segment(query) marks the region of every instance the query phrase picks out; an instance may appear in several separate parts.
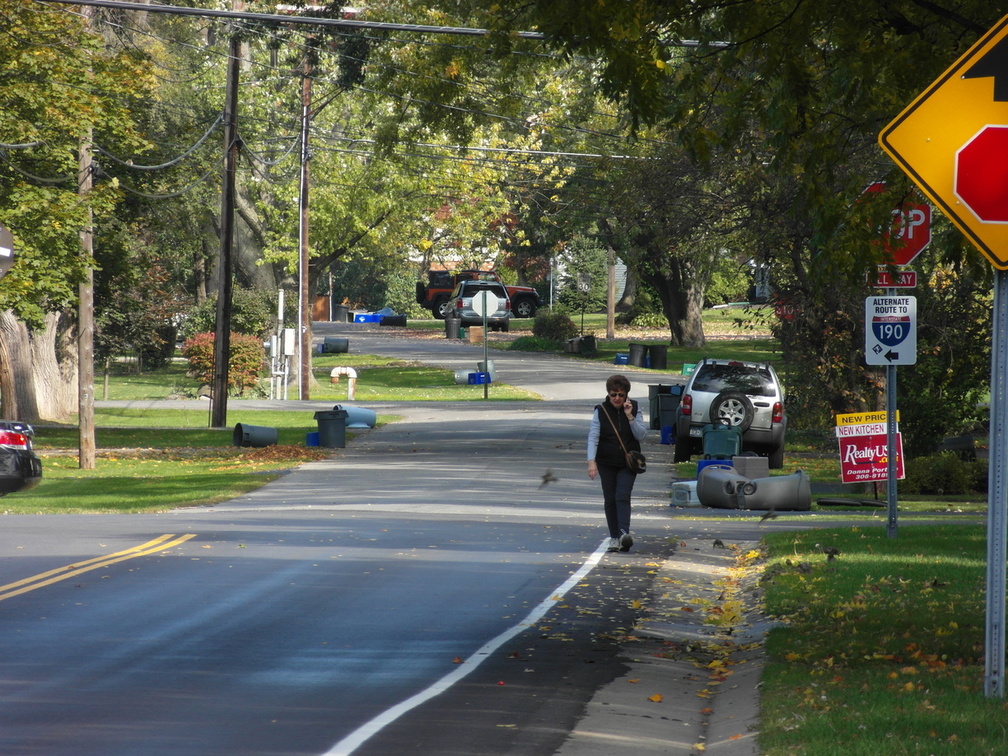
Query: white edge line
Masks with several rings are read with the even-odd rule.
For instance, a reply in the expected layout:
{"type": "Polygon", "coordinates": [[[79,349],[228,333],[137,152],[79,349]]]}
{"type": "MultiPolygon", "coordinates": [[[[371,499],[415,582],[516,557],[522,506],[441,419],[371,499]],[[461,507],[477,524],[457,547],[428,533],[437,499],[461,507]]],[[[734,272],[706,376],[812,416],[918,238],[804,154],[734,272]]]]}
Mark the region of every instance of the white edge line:
{"type": "Polygon", "coordinates": [[[595,567],[607,550],[609,539],[605,538],[596,550],[579,569],[537,606],[521,621],[489,641],[460,664],[454,670],[423,690],[380,714],[347,735],[322,756],[347,756],[385,727],[413,709],[446,691],[474,671],[479,665],[504,644],[539,621],[572,588],[595,567]]]}

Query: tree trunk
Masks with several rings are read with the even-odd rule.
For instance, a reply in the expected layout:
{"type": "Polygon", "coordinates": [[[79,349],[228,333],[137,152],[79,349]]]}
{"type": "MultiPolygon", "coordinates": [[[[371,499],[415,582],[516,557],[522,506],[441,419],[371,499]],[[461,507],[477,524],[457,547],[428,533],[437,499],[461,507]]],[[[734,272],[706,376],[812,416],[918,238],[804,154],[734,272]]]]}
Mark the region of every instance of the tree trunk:
{"type": "Polygon", "coordinates": [[[638,286],[638,279],[636,273],[628,266],[626,270],[625,280],[623,290],[621,295],[615,306],[616,312],[625,312],[631,309],[635,304],[638,286]]]}
{"type": "Polygon", "coordinates": [[[665,261],[663,274],[648,275],[646,279],[659,295],[663,311],[670,326],[670,346],[703,347],[706,343],[702,319],[702,308],[704,296],[704,286],[696,280],[696,274],[690,269],[689,264],[677,258],[671,257],[665,261]]]}
{"type": "Polygon", "coordinates": [[[48,313],[41,328],[30,329],[8,310],[0,312],[0,385],[4,386],[0,400],[0,414],[3,418],[32,422],[43,420],[66,421],[75,414],[77,399],[77,360],[74,342],[74,329],[71,319],[60,313],[48,313]]]}

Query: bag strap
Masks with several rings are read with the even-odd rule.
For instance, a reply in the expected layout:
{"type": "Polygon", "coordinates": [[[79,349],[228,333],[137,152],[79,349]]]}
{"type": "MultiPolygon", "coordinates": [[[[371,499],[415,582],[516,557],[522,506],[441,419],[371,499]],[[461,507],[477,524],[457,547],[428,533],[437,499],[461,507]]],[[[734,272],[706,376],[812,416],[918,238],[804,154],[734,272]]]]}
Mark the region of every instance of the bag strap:
{"type": "Polygon", "coordinates": [[[617,427],[611,415],[600,405],[596,405],[597,410],[608,418],[612,426],[617,439],[622,447],[625,454],[629,453],[626,448],[624,443],[620,435],[617,427]]]}

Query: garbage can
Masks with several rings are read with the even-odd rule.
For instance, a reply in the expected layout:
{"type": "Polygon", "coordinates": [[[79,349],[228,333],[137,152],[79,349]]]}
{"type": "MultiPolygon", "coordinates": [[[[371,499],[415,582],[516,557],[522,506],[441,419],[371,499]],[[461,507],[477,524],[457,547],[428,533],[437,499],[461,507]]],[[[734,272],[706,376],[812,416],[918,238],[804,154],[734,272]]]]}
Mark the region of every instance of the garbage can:
{"type": "Polygon", "coordinates": [[[738,426],[727,425],[722,423],[705,425],[702,431],[703,454],[706,459],[714,459],[729,460],[740,453],[742,432],[738,426]]]}
{"type": "Polygon", "coordinates": [[[446,338],[453,339],[458,339],[460,336],[459,332],[460,332],[461,319],[457,318],[447,317],[444,321],[446,338]]]}
{"type": "Polygon", "coordinates": [[[666,393],[660,393],[657,398],[658,402],[659,428],[675,427],[681,398],[682,387],[677,385],[669,387],[670,391],[666,393]]]}
{"type": "Polygon", "coordinates": [[[647,354],[647,345],[638,343],[629,343],[629,351],[628,364],[632,366],[641,367],[645,367],[645,363],[647,354]]]}
{"type": "Polygon", "coordinates": [[[666,392],[672,387],[659,384],[658,385],[648,385],[649,427],[652,431],[660,429],[659,400],[658,395],[666,392]]]}
{"type": "Polygon", "coordinates": [[[328,353],[344,353],[348,352],[349,344],[349,340],[346,338],[332,337],[325,337],[323,343],[323,352],[328,353]]]}
{"type": "Polygon", "coordinates": [[[651,368],[656,369],[663,370],[667,369],[668,349],[667,345],[650,345],[648,348],[651,368]]]}
{"type": "Polygon", "coordinates": [[[344,304],[338,304],[332,306],[332,318],[334,322],[338,322],[345,323],[349,321],[349,307],[344,304]]]}
{"type": "Polygon", "coordinates": [[[329,448],[345,448],[345,432],[348,413],[341,409],[332,409],[334,410],[318,411],[313,415],[318,424],[319,446],[329,448]]]}
{"type": "Polygon", "coordinates": [[[237,423],[233,431],[233,445],[237,447],[247,447],[260,448],[278,444],[278,432],[276,428],[257,426],[240,423],[237,423]]]}

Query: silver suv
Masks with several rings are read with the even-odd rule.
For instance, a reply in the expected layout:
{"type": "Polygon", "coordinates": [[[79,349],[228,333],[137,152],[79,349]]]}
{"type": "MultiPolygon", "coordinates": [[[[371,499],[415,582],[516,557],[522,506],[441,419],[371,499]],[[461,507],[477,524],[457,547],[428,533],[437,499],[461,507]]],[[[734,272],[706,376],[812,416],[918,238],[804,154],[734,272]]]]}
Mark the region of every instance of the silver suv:
{"type": "Polygon", "coordinates": [[[721,423],[739,427],[741,434],[741,452],[755,452],[768,458],[769,468],[778,469],[783,466],[784,441],[787,419],[785,414],[783,390],[775,370],[769,364],[707,358],[698,364],[685,386],[676,421],[675,463],[689,461],[691,454],[702,452],[703,428],[721,423]]]}
{"type": "Polygon", "coordinates": [[[507,332],[509,328],[511,302],[504,286],[498,282],[479,280],[463,280],[458,283],[453,291],[449,300],[449,317],[459,319],[462,326],[471,326],[482,325],[483,317],[474,310],[472,301],[475,295],[486,289],[497,297],[497,306],[494,312],[487,312],[487,323],[492,329],[507,332]]]}

